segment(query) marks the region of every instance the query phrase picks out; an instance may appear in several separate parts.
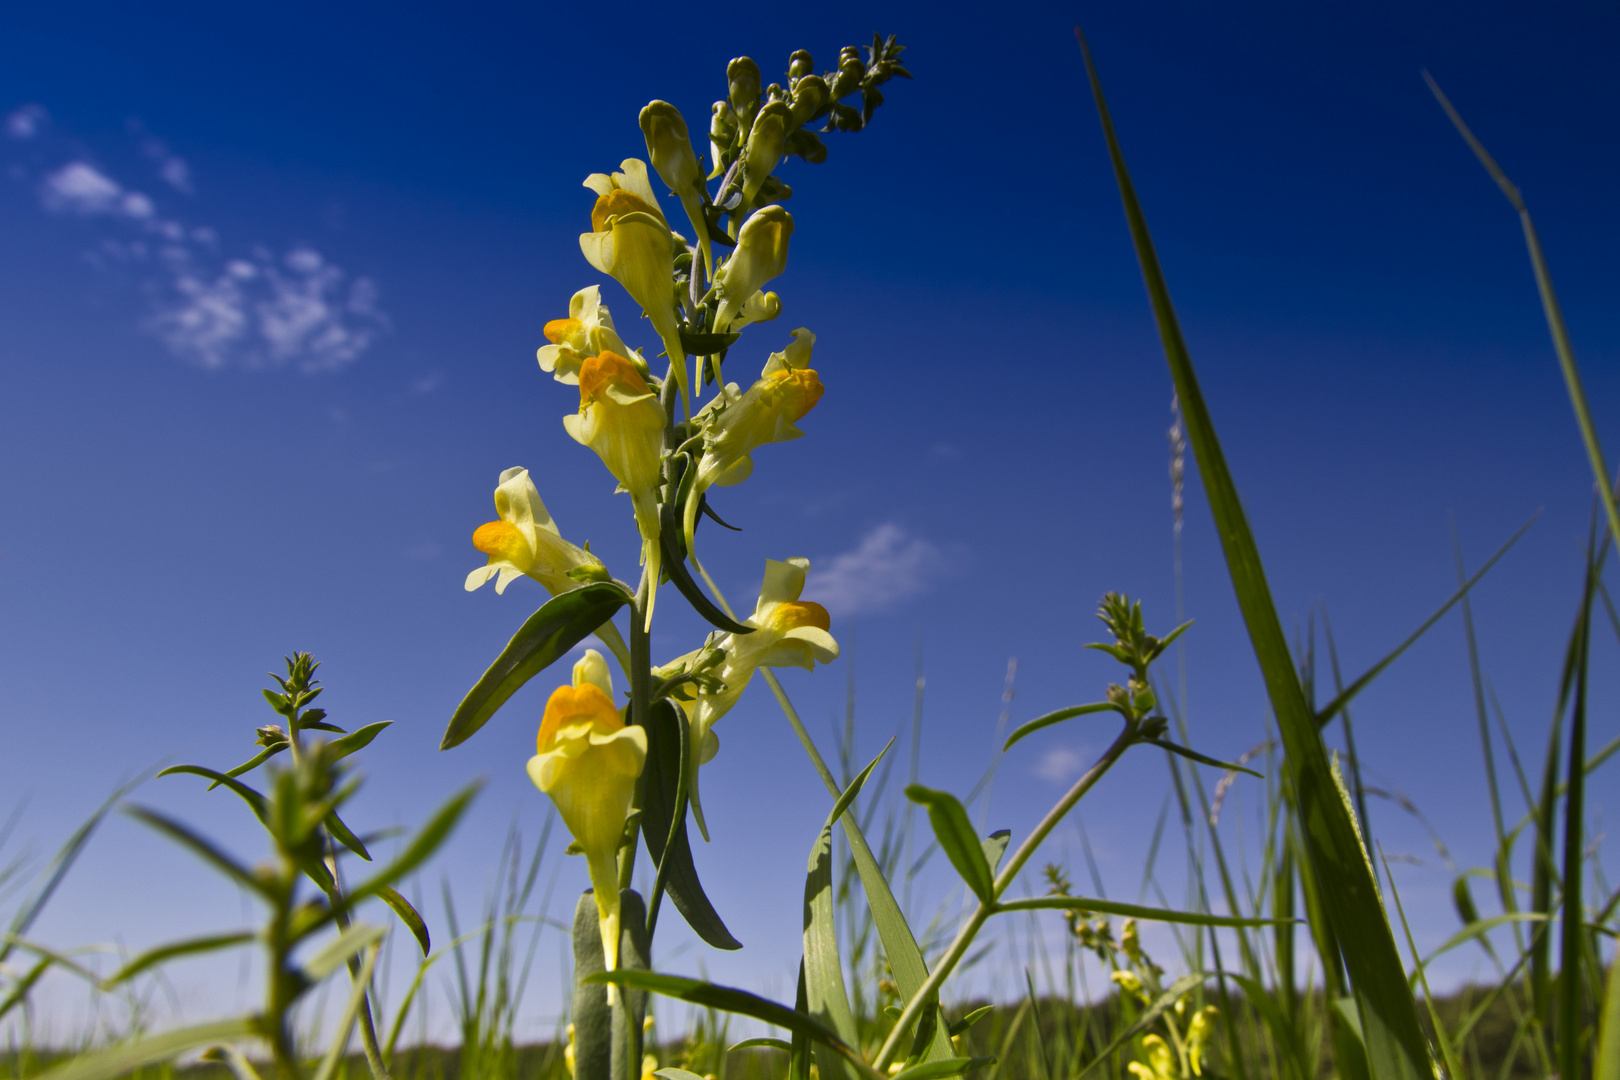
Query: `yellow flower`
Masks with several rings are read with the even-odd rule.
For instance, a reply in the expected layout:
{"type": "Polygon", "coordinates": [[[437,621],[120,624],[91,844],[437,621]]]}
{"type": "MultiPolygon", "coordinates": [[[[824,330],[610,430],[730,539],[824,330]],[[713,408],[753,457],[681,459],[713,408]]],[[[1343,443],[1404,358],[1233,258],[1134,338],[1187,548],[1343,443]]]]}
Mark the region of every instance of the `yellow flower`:
{"type": "Polygon", "coordinates": [[[726,332],[735,316],[744,309],[756,292],[785,269],[790,238],[795,227],[790,214],[777,204],[761,208],[746,220],[739,231],[736,249],[717,273],[715,283],[720,288],[722,301],[716,317],[715,332],[726,332]]]}
{"type": "Polygon", "coordinates": [[[794,330],[790,344],[782,352],[771,354],[761,376],[746,392],[740,392],[736,384],[727,385],[698,417],[704,422],[704,450],[697,466],[697,476],[687,496],[683,519],[687,551],[692,550],[694,528],[702,494],[712,485],[728,486],[747,480],[753,469],[751,454],[762,445],[796,439],[804,434],[794,424],[816,406],[824,390],[816,371],[807,367],[816,336],[804,328],[794,330]]]}
{"type": "Polygon", "coordinates": [[[537,737],[537,754],[527,762],[527,773],[538,788],[552,798],[566,826],[585,855],[598,911],[606,969],[617,969],[620,919],[617,855],[637,781],[645,764],[646,738],[643,728],[625,725],[614,702],[610,675],[601,655],[590,649],[574,669],[572,686],[559,687],[548,700],[537,737]]]}
{"type": "Polygon", "coordinates": [[[553,374],[557,381],[572,385],[578,383],[578,371],[585,358],[606,351],[628,356],[630,351],[617,334],[608,308],[600,302],[599,286],[591,286],[576,292],[569,302],[569,317],[546,322],[544,333],[550,344],[537,349],[537,356],[541,369],[553,374]]]}
{"type": "Polygon", "coordinates": [[[1196,1013],[1189,1025],[1186,1042],[1187,1059],[1193,1075],[1201,1077],[1204,1052],[1213,1033],[1213,1024],[1219,1013],[1215,1006],[1207,1006],[1196,1013]]]}
{"type": "Polygon", "coordinates": [[[1110,979],[1120,987],[1122,992],[1131,994],[1145,1003],[1151,1000],[1140,979],[1135,973],[1129,970],[1119,970],[1111,973],[1110,979]]]}
{"type": "Polygon", "coordinates": [[[1171,1049],[1162,1037],[1152,1033],[1144,1038],[1143,1042],[1148,1064],[1133,1062],[1128,1065],[1129,1071],[1140,1080],[1176,1080],[1171,1049]]]}
{"type": "Polygon", "coordinates": [[[761,187],[780,162],[788,135],[795,126],[792,111],[787,104],[778,101],[768,103],[755,114],[744,154],[743,173],[743,207],[750,205],[761,187]]]}
{"type": "Polygon", "coordinates": [[[1121,949],[1134,961],[1140,960],[1142,955],[1138,930],[1135,918],[1128,918],[1123,922],[1121,937],[1121,949]]]}
{"type": "MultiPolygon", "coordinates": [[[[475,548],[489,555],[487,564],[470,572],[465,581],[466,591],[474,591],[494,576],[498,594],[516,577],[526,575],[538,581],[553,597],[577,588],[584,583],[568,576],[570,570],[589,570],[592,577],[606,579],[609,573],[597,557],[562,538],[526,469],[513,467],[502,472],[494,496],[498,519],[480,526],[471,537],[475,548]]],[[[606,622],[595,631],[628,671],[629,653],[613,622],[606,622]]]]}
{"type": "Polygon", "coordinates": [[[653,588],[648,598],[648,625],[660,567],[658,489],[661,482],[661,457],[665,415],[657,397],[634,364],[616,353],[604,352],[584,360],[579,372],[580,411],[564,418],[565,429],[578,442],[594,450],[624,490],[631,495],[638,529],[643,538],[643,562],[648,565],[653,588]]]}
{"type": "MultiPolygon", "coordinates": [[[[698,791],[699,766],[707,763],[718,752],[718,740],[711,728],[735,705],[758,668],[796,666],[811,670],[817,661],[826,664],[839,657],[839,647],[830,633],[830,615],[820,604],[799,600],[810,565],[806,558],[791,558],[785,561],[767,560],[765,578],[753,616],[744,622],[755,629],[749,634],[727,634],[718,645],[726,657],[714,674],[723,685],[715,692],[692,691],[681,702],[690,726],[689,790],[693,815],[705,839],[709,839],[698,791]]],[[[690,654],[662,668],[660,673],[672,673],[695,654],[690,654]]]]}
{"type": "Polygon", "coordinates": [[[680,112],[668,102],[655,100],[642,109],[639,119],[653,167],[668,186],[679,198],[698,239],[706,269],[713,267],[707,226],[703,211],[706,194],[704,175],[691,145],[688,128],[680,112]]]}
{"type": "Polygon", "coordinates": [[[583,183],[599,195],[591,214],[593,232],[580,235],[581,252],[594,268],[615,278],[645,312],[665,346],[684,401],[687,393],[686,357],[680,342],[673,282],[673,263],[677,243],[654,197],[643,161],[631,158],[621,163],[622,172],[592,175],[583,183]]]}

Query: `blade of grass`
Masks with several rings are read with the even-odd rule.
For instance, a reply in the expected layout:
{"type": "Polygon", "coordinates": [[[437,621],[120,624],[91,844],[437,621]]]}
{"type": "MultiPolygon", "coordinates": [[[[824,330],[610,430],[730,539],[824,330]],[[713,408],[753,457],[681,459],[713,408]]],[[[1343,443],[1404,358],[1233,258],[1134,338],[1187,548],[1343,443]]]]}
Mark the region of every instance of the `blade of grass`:
{"type": "Polygon", "coordinates": [[[1371,1070],[1381,1080],[1427,1080],[1433,1073],[1414,1000],[1357,831],[1332,779],[1318,724],[1296,675],[1255,544],[1198,383],[1140,205],[1137,200],[1085,38],[1076,30],[1131,232],[1192,445],[1236,593],[1278,723],[1297,793],[1299,821],[1307,852],[1322,889],[1324,904],[1343,951],[1358,1003],[1371,1070]]]}

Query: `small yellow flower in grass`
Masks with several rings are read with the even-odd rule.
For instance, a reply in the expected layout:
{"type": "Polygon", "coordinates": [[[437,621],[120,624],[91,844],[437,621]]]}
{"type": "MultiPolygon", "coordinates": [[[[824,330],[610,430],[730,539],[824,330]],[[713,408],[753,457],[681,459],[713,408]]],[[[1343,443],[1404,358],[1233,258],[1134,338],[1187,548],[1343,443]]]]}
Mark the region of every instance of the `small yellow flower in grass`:
{"type": "Polygon", "coordinates": [[[824,391],[816,371],[807,367],[816,335],[800,327],[785,350],[771,355],[760,378],[744,393],[734,384],[727,385],[699,416],[704,422],[704,450],[697,466],[697,476],[687,497],[683,521],[688,552],[693,549],[693,534],[702,494],[712,485],[728,486],[747,480],[753,469],[751,454],[762,445],[800,438],[803,434],[794,424],[816,406],[824,391]]]}
{"type": "Polygon", "coordinates": [[[537,737],[537,754],[527,762],[527,773],[538,788],[552,798],[564,822],[586,858],[598,913],[606,970],[617,970],[620,922],[617,854],[637,781],[646,760],[646,735],[640,727],[625,725],[614,702],[610,674],[601,655],[590,649],[574,669],[573,685],[560,687],[549,698],[537,737]]]}
{"type": "MultiPolygon", "coordinates": [[[[718,740],[711,728],[735,705],[758,668],[796,666],[812,670],[816,661],[826,665],[839,656],[839,647],[830,632],[830,615],[820,604],[800,600],[810,566],[806,558],[792,558],[785,561],[767,560],[765,578],[754,614],[744,623],[755,628],[750,634],[727,634],[719,644],[726,657],[714,675],[724,685],[714,692],[696,692],[680,699],[690,727],[689,783],[691,808],[703,837],[709,839],[698,789],[699,767],[713,758],[718,749],[718,740]]],[[[683,657],[662,670],[671,672],[688,657],[683,657]]]]}
{"type": "Polygon", "coordinates": [[[1142,955],[1138,930],[1135,918],[1128,918],[1123,923],[1121,935],[1121,948],[1133,961],[1140,960],[1142,955]]]}
{"type": "Polygon", "coordinates": [[[1130,994],[1145,1003],[1149,1001],[1150,997],[1136,973],[1129,970],[1118,970],[1110,973],[1110,979],[1119,986],[1122,992],[1130,994]]]}
{"type": "Polygon", "coordinates": [[[662,479],[660,469],[665,414],[656,396],[634,364],[616,353],[604,352],[583,360],[578,377],[580,411],[563,418],[568,433],[578,442],[593,449],[633,501],[636,522],[643,540],[643,562],[648,566],[653,588],[649,594],[647,621],[649,627],[660,566],[660,531],[657,492],[662,479]]]}
{"type": "Polygon", "coordinates": [[[649,182],[645,163],[633,158],[622,162],[623,172],[590,175],[584,184],[599,195],[591,215],[593,232],[580,235],[581,252],[594,268],[617,279],[646,314],[663,342],[685,401],[687,390],[686,357],[679,338],[679,327],[673,288],[673,260],[678,248],[684,251],[684,240],[678,241],[658,207],[649,182]]]}
{"type": "Polygon", "coordinates": [[[544,335],[550,343],[537,349],[537,357],[542,370],[553,373],[557,381],[572,385],[578,383],[578,371],[585,358],[607,350],[627,357],[631,352],[616,332],[609,310],[600,300],[599,286],[590,286],[575,293],[569,302],[569,317],[549,321],[545,324],[544,335]]]}
{"type": "Polygon", "coordinates": [[[715,284],[721,289],[721,305],[717,313],[715,326],[716,332],[724,332],[764,284],[782,273],[785,268],[794,223],[790,214],[777,204],[760,209],[746,220],[739,231],[737,247],[717,273],[715,284]]]}
{"type": "Polygon", "coordinates": [[[1132,1062],[1128,1066],[1129,1071],[1140,1080],[1177,1080],[1173,1068],[1173,1057],[1171,1049],[1162,1037],[1153,1033],[1144,1038],[1143,1043],[1147,1058],[1147,1063],[1132,1062]]]}
{"type": "Polygon", "coordinates": [[[1211,1005],[1203,1008],[1196,1013],[1189,1025],[1186,1041],[1187,1059],[1192,1072],[1196,1076],[1201,1076],[1204,1053],[1213,1034],[1213,1024],[1218,1015],[1216,1007],[1211,1005]]]}

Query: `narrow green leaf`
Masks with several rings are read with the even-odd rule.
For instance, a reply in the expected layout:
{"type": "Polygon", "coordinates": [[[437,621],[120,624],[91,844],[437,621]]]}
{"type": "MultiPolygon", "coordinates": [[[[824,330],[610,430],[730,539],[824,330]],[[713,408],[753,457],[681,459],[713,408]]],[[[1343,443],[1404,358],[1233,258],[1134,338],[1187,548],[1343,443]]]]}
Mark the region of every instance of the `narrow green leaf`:
{"type": "Polygon", "coordinates": [[[1310,1080],[1316,1073],[1307,1066],[1304,1053],[1300,1045],[1297,1030],[1284,1014],[1276,996],[1256,979],[1234,973],[1227,973],[1226,977],[1236,981],[1251,1005],[1261,1017],[1269,1030],[1276,1045],[1281,1051],[1285,1075],[1293,1080],[1310,1080]]]}
{"type": "Polygon", "coordinates": [[[477,731],[522,686],[607,621],[629,600],[623,589],[612,583],[591,583],[550,599],[523,624],[516,634],[455,710],[440,744],[441,751],[458,745],[477,731]]]}
{"type": "Polygon", "coordinates": [[[2,1019],[26,999],[31,990],[52,966],[53,961],[49,957],[38,960],[21,978],[16,978],[10,991],[0,1002],[0,1019],[2,1019]]]}
{"type": "Polygon", "coordinates": [[[995,1009],[995,1005],[985,1005],[971,1011],[965,1015],[959,1020],[949,1025],[948,1034],[953,1038],[964,1034],[982,1019],[992,1013],[995,1009]]]}
{"type": "Polygon", "coordinates": [[[377,937],[366,946],[366,954],[352,980],[351,991],[338,1025],[331,1045],[314,1073],[313,1080],[331,1080],[346,1049],[361,1008],[365,1001],[380,950],[377,943],[383,932],[379,927],[377,937]]]}
{"type": "Polygon", "coordinates": [[[574,978],[571,1010],[574,1057],[573,1080],[612,1080],[612,1008],[608,1005],[607,988],[595,978],[606,969],[597,909],[593,892],[587,889],[577,901],[572,931],[574,978]]]}
{"type": "Polygon", "coordinates": [[[439,847],[453,829],[464,811],[481,786],[481,782],[475,782],[467,786],[441,806],[421,828],[398,856],[375,875],[348,893],[347,902],[351,907],[362,899],[374,895],[413,871],[439,847]]]}
{"type": "Polygon", "coordinates": [[[690,355],[706,356],[722,352],[741,337],[740,333],[733,332],[721,333],[697,333],[681,329],[679,334],[683,349],[690,355]]]}
{"type": "Polygon", "coordinates": [[[992,875],[999,869],[1000,861],[1004,856],[1010,842],[1011,831],[1004,829],[992,833],[980,843],[985,860],[991,871],[992,875]]]}
{"type": "Polygon", "coordinates": [[[367,862],[372,861],[368,850],[360,838],[355,835],[334,811],[323,820],[323,824],[332,838],[356,855],[367,862]]]}
{"type": "MultiPolygon", "coordinates": [[[[1425,968],[1440,956],[1458,947],[1476,939],[1481,939],[1492,930],[1500,926],[1521,922],[1545,922],[1549,917],[1543,913],[1531,912],[1514,912],[1477,920],[1453,936],[1421,960],[1419,968],[1425,968]]],[[[1410,979],[1415,981],[1418,975],[1415,969],[1410,979]]]]}
{"type": "MultiPolygon", "coordinates": [[[[779,1050],[783,1052],[791,1053],[792,1047],[790,1042],[775,1038],[762,1037],[743,1040],[728,1047],[727,1052],[758,1048],[779,1050]]],[[[668,1073],[682,1073],[682,1070],[668,1069],[670,1070],[660,1070],[654,1075],[664,1075],[668,1073]]],[[[685,1072],[685,1076],[693,1075],[685,1072]]]]}
{"type": "Polygon", "coordinates": [[[1105,101],[1099,79],[1083,34],[1077,34],[1132,237],[1192,446],[1236,594],[1264,679],[1294,784],[1295,805],[1306,852],[1312,866],[1360,1008],[1371,1073],[1380,1080],[1433,1080],[1428,1048],[1415,1002],[1355,826],[1332,778],[1318,725],[1299,681],[1267,583],[1261,559],[1201,391],[1105,101]]]}
{"type": "Polygon", "coordinates": [[[381,940],[386,933],[386,928],[359,922],[353,924],[303,964],[304,974],[311,984],[317,983],[347,962],[350,957],[372,944],[381,940]]]}
{"type": "Polygon", "coordinates": [[[391,720],[368,725],[325,744],[323,752],[329,761],[336,761],[348,756],[369,745],[382,730],[391,725],[391,720]]]}
{"type": "Polygon", "coordinates": [[[953,795],[912,783],[905,790],[906,796],[927,809],[931,826],[942,849],[965,882],[982,903],[990,904],[994,898],[994,877],[987,862],[981,843],[964,808],[953,795]]]}
{"type": "MultiPolygon", "coordinates": [[[[843,978],[835,916],[831,828],[853,802],[871,774],[893,744],[892,739],[860,773],[836,801],[813,845],[808,860],[803,906],[803,969],[806,992],[806,1012],[850,1045],[858,1045],[859,1035],[843,978]]],[[[846,1074],[835,1053],[818,1051],[818,1066],[824,1080],[836,1080],[846,1074]]]]}
{"type": "Polygon", "coordinates": [[[715,627],[731,633],[748,634],[756,629],[732,618],[716,605],[692,577],[686,566],[686,554],[683,549],[682,527],[673,505],[665,505],[661,510],[660,542],[664,558],[663,563],[672,583],[698,614],[715,627]]]}
{"type": "Polygon", "coordinates": [[[197,775],[212,781],[208,789],[220,786],[225,786],[247,803],[262,824],[268,824],[266,813],[267,802],[265,796],[250,786],[235,779],[230,773],[222,773],[206,767],[191,765],[179,765],[166,768],[155,774],[159,778],[170,775],[185,774],[197,775]]]}
{"type": "Polygon", "coordinates": [[[402,895],[392,888],[384,886],[376,890],[375,895],[392,909],[396,915],[412,933],[419,945],[425,958],[431,953],[431,939],[424,920],[414,908],[402,895]]]}
{"type": "MultiPolygon", "coordinates": [[[[288,744],[284,741],[264,748],[247,761],[226,771],[225,775],[229,777],[236,777],[251,771],[278,754],[288,749],[288,744]]],[[[212,790],[221,784],[217,781],[210,784],[208,790],[212,790]]]]}
{"type": "Polygon", "coordinates": [[[686,977],[643,971],[617,970],[594,973],[587,978],[588,983],[614,983],[623,987],[639,989],[726,1012],[752,1017],[767,1024],[785,1029],[832,1047],[848,1060],[865,1068],[857,1052],[812,1018],[781,1004],[745,991],[686,977]]]}
{"type": "MultiPolygon", "coordinates": [[[[684,721],[675,705],[665,700],[651,707],[648,734],[648,762],[644,774],[642,837],[655,866],[661,866],[665,857],[665,846],[675,820],[684,721]]],[[[688,925],[710,946],[728,951],[743,947],[731,934],[703,890],[692,856],[684,814],[676,831],[674,845],[668,852],[669,866],[664,879],[669,897],[688,925]]]]}
{"type": "Polygon", "coordinates": [[[256,938],[255,932],[243,931],[233,933],[209,935],[162,945],[141,954],[104,981],[103,987],[109,989],[153,967],[179,957],[200,954],[251,942],[256,938]]]}
{"type": "Polygon", "coordinates": [[[1099,1064],[1107,1060],[1113,1053],[1139,1035],[1151,1028],[1154,1023],[1182,997],[1211,977],[1208,973],[1196,972],[1181,976],[1168,988],[1138,1017],[1136,1021],[1119,1034],[1100,1052],[1076,1074],[1075,1080],[1084,1076],[1099,1064]]]}
{"type": "Polygon", "coordinates": [[[967,1058],[961,1057],[935,1061],[924,1062],[906,1069],[896,1074],[894,1080],[939,1080],[960,1075],[995,1063],[997,1058],[993,1056],[967,1058]]]}
{"type": "Polygon", "coordinates": [[[1507,553],[1535,522],[1540,515],[1539,509],[1446,601],[1411,634],[1384,657],[1342,691],[1326,706],[1316,713],[1318,725],[1325,726],[1359,693],[1430,629],[1454,606],[1465,599],[1469,592],[1497,562],[1507,553]]]}
{"type": "MultiPolygon", "coordinates": [[[[704,1080],[706,1079],[686,1070],[671,1066],[658,1069],[654,1071],[653,1076],[663,1077],[667,1080],[704,1080]]],[[[730,1049],[736,1049],[741,1046],[754,1043],[764,1044],[769,1043],[781,1043],[781,1040],[763,1039],[749,1040],[730,1049]]]]}
{"type": "Polygon", "coordinates": [[[1163,738],[1150,738],[1145,741],[1177,755],[1202,764],[1230,771],[1240,772],[1263,780],[1262,774],[1239,764],[1212,758],[1163,738]]]}
{"type": "Polygon", "coordinates": [[[1600,1011],[1599,1029],[1597,1035],[1597,1051],[1593,1080],[1620,1080],[1620,963],[1611,962],[1600,1011]]]}
{"type": "Polygon", "coordinates": [[[1118,712],[1117,707],[1108,702],[1098,702],[1057,710],[1030,721],[1020,726],[1010,734],[1003,746],[1004,752],[1029,735],[1044,728],[1079,716],[1109,711],[1118,712]]]}
{"type": "Polygon", "coordinates": [[[258,1019],[252,1016],[203,1024],[164,1033],[103,1050],[74,1055],[61,1064],[36,1075],[35,1080],[117,1080],[139,1069],[170,1059],[197,1047],[255,1037],[259,1035],[258,1019]]]}
{"type": "Polygon", "coordinates": [[[1109,914],[1138,919],[1180,924],[1232,928],[1256,928],[1288,923],[1293,920],[1269,918],[1234,917],[1195,912],[1184,912],[1092,898],[1053,895],[1003,902],[996,905],[997,913],[1038,910],[1059,910],[1109,914]]]}
{"type": "Polygon", "coordinates": [[[165,834],[244,887],[268,899],[273,899],[270,888],[256,877],[250,869],[186,826],[156,811],[141,807],[126,807],[124,812],[165,834]]]}

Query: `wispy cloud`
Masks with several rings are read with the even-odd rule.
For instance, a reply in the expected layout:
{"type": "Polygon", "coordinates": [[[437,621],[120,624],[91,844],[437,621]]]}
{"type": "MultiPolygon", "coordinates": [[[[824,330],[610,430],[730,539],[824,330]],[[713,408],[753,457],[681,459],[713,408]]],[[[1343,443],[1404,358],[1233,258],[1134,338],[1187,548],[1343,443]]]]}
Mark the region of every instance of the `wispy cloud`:
{"type": "MultiPolygon", "coordinates": [[[[140,324],[178,357],[203,368],[291,366],[309,372],[336,370],[358,359],[390,325],[371,278],[350,275],[309,244],[297,243],[278,253],[259,245],[230,255],[222,251],[218,231],[206,225],[191,225],[161,211],[156,199],[117,178],[83,154],[59,148],[55,164],[39,165],[50,117],[41,106],[25,104],[6,117],[5,130],[14,141],[30,144],[30,164],[14,164],[11,175],[35,186],[41,208],[48,213],[99,221],[107,231],[89,261],[102,267],[118,266],[134,273],[151,306],[140,324]]],[[[190,166],[164,143],[131,124],[142,154],[153,163],[156,178],[175,192],[189,196],[194,190],[190,166]]]]}
{"type": "Polygon", "coordinates": [[[823,604],[833,615],[846,616],[890,610],[900,602],[920,594],[956,571],[965,556],[959,548],[947,551],[926,538],[913,535],[897,523],[882,523],[865,534],[854,550],[814,562],[803,598],[823,604]]]}
{"type": "Polygon", "coordinates": [[[1035,765],[1033,772],[1039,778],[1055,783],[1061,783],[1071,780],[1079,775],[1085,763],[1081,755],[1073,749],[1061,746],[1046,751],[1035,765]]]}

